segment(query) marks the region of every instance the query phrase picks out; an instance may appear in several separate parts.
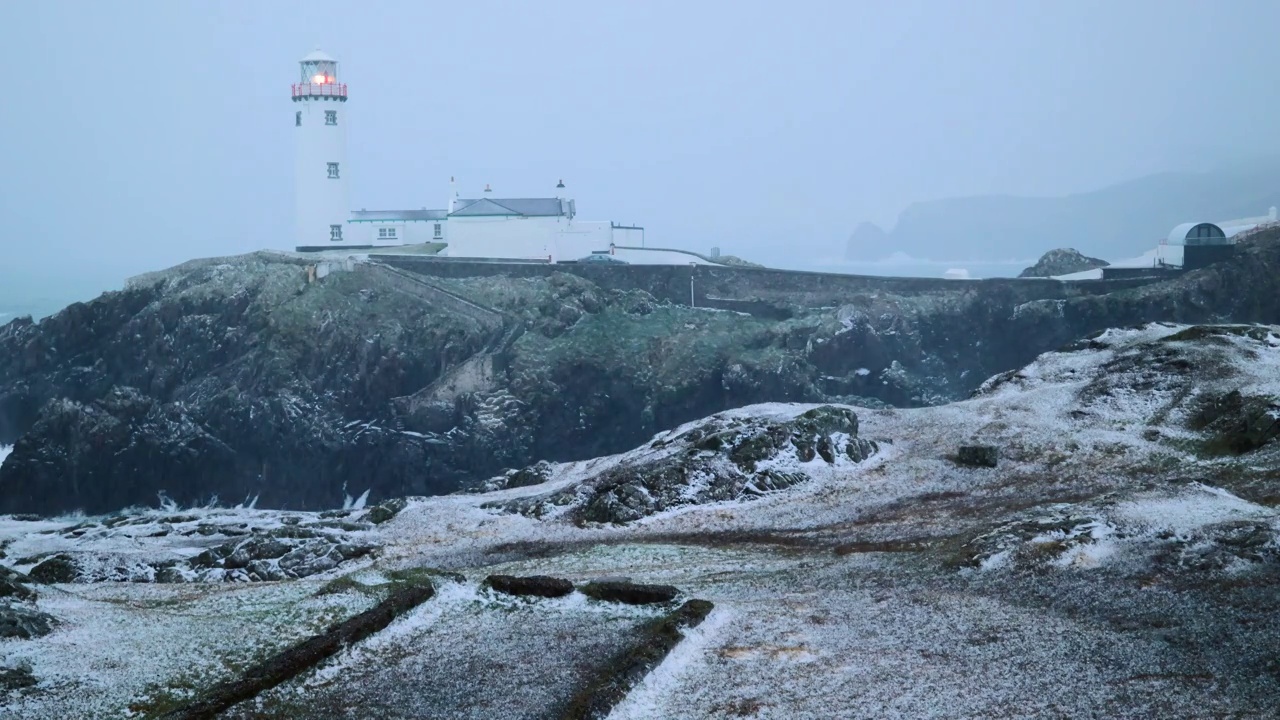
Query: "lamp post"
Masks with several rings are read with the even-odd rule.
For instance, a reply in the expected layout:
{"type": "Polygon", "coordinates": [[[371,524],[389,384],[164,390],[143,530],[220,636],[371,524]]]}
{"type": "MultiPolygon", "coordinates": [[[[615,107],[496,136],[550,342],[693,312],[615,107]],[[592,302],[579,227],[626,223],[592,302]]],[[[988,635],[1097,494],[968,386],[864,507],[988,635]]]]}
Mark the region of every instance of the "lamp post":
{"type": "Polygon", "coordinates": [[[696,262],[690,262],[691,269],[690,282],[690,304],[691,308],[696,308],[696,302],[694,288],[694,274],[696,267],[696,262]]]}

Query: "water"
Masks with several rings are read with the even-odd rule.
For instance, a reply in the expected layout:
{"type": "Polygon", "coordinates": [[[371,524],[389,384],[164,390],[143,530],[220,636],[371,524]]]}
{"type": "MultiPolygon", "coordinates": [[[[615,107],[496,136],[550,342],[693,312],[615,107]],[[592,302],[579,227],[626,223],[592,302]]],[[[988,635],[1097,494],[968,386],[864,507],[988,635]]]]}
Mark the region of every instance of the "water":
{"type": "Polygon", "coordinates": [[[37,321],[56,313],[70,304],[79,301],[89,301],[105,291],[122,288],[123,280],[112,277],[87,276],[83,269],[71,268],[65,276],[49,276],[46,269],[8,264],[0,256],[0,326],[18,317],[30,316],[37,321]]]}
{"type": "Polygon", "coordinates": [[[76,295],[58,298],[48,297],[19,298],[13,297],[6,297],[0,298],[0,327],[19,317],[29,316],[36,320],[40,320],[56,313],[74,302],[89,300],[97,294],[87,291],[76,295]]]}

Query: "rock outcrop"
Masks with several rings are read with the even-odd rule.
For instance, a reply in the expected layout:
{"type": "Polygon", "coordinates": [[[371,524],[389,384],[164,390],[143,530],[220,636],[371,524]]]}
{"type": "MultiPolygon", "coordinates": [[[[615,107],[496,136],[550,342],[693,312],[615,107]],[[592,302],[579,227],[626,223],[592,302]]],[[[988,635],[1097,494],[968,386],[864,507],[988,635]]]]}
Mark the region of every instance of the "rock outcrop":
{"type": "Polygon", "coordinates": [[[1034,265],[1023,270],[1018,276],[1023,278],[1040,277],[1052,277],[1076,273],[1108,266],[1109,262],[1099,259],[1085,256],[1073,248],[1060,248],[1046,252],[1034,265]]]}
{"type": "Polygon", "coordinates": [[[15,560],[18,565],[31,567],[25,575],[0,566],[0,597],[8,595],[20,600],[34,600],[35,592],[28,584],[116,582],[161,583],[278,581],[301,578],[332,570],[345,562],[371,555],[378,546],[368,536],[374,525],[325,512],[324,516],[228,510],[188,515],[167,515],[153,511],[85,521],[50,534],[44,545],[55,550],[15,560]],[[88,548],[113,548],[128,547],[129,552],[88,548]]]}
{"type": "Polygon", "coordinates": [[[854,466],[878,452],[877,443],[858,436],[858,419],[852,408],[822,406],[799,412],[786,407],[771,415],[727,413],[679,428],[654,439],[646,452],[628,454],[616,465],[579,484],[546,494],[493,502],[490,507],[537,517],[566,517],[582,522],[623,524],[681,506],[755,498],[810,481],[818,470],[854,466]]]}

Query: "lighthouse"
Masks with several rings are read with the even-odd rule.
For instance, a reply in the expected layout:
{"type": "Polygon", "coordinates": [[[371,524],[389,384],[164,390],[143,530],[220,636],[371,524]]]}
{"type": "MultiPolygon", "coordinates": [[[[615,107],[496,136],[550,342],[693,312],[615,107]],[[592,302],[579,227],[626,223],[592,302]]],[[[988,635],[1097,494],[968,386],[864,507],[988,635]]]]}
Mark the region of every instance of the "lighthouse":
{"type": "Polygon", "coordinates": [[[296,198],[296,246],[313,247],[350,240],[345,236],[349,215],[345,154],[345,139],[347,86],[339,81],[337,61],[319,49],[301,58],[298,82],[292,85],[292,95],[296,141],[295,188],[296,198]]]}

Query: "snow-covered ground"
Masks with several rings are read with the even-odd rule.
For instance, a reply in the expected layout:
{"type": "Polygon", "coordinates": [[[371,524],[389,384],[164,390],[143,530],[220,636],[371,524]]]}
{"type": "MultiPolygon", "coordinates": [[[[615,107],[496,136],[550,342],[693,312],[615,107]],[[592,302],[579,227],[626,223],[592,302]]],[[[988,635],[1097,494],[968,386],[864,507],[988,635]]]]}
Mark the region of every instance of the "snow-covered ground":
{"type": "Polygon", "coordinates": [[[320,581],[300,581],[284,584],[256,585],[226,584],[183,586],[120,584],[67,585],[41,591],[40,608],[60,620],[54,633],[35,641],[0,640],[0,666],[29,667],[40,682],[39,691],[0,698],[0,715],[9,718],[111,718],[144,716],[143,710],[191,695],[193,690],[235,676],[236,670],[266,653],[310,636],[332,623],[369,608],[374,599],[356,593],[315,596],[320,581]]]}
{"type": "MultiPolygon", "coordinates": [[[[493,718],[530,716],[574,687],[599,660],[619,650],[650,611],[606,607],[577,595],[554,601],[503,600],[479,587],[485,574],[546,574],[582,582],[609,576],[672,585],[717,607],[613,712],[612,718],[1265,717],[1280,699],[1276,675],[1260,672],[1280,645],[1280,520],[1268,485],[1278,459],[1271,444],[1241,456],[1205,453],[1205,432],[1187,424],[1205,401],[1238,389],[1246,397],[1280,397],[1280,329],[1233,327],[1206,333],[1157,324],[1105,333],[987,382],[970,401],[905,411],[857,409],[860,437],[877,441],[878,451],[867,459],[803,460],[786,447],[756,468],[805,478],[785,489],[675,505],[621,524],[584,523],[570,512],[604,473],[645,494],[645,472],[621,472],[685,458],[704,470],[715,452],[693,422],[625,454],[552,466],[543,485],[411,500],[403,512],[358,536],[380,547],[375,555],[312,578],[281,583],[40,585],[38,606],[64,623],[43,639],[0,641],[0,665],[31,661],[39,686],[10,696],[4,709],[13,717],[47,717],[54,707],[75,715],[77,696],[114,709],[145,692],[182,692],[220,650],[271,647],[316,625],[316,617],[353,612],[358,594],[314,598],[315,587],[332,577],[426,566],[462,572],[467,580],[439,584],[439,595],[380,634],[262,698],[272,708],[326,701],[354,718],[362,707],[407,713],[429,685],[437,706],[493,718]],[[1001,454],[996,468],[961,467],[951,457],[964,444],[994,445],[1001,454]],[[154,645],[166,650],[136,664],[128,659],[154,645]],[[551,512],[522,512],[548,500],[551,512]]],[[[10,565],[30,553],[174,554],[200,540],[93,531],[67,536],[80,519],[0,522],[10,565]]],[[[815,406],[772,403],[722,413],[716,427],[740,428],[740,421],[788,424],[815,406]]],[[[240,510],[247,523],[283,524],[266,511],[240,510]]],[[[702,498],[708,478],[690,473],[688,498],[702,498]]],[[[303,526],[320,519],[297,512],[303,526]]]]}

